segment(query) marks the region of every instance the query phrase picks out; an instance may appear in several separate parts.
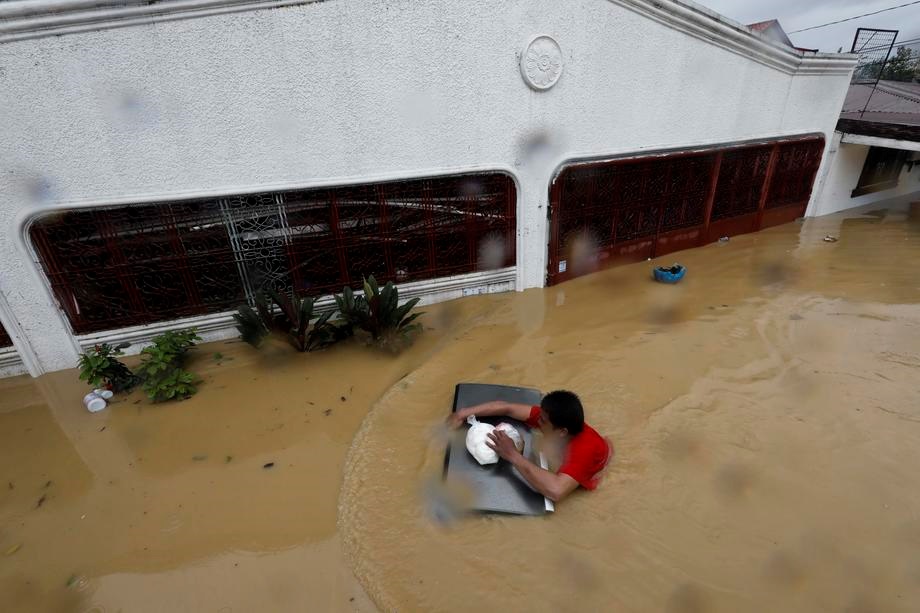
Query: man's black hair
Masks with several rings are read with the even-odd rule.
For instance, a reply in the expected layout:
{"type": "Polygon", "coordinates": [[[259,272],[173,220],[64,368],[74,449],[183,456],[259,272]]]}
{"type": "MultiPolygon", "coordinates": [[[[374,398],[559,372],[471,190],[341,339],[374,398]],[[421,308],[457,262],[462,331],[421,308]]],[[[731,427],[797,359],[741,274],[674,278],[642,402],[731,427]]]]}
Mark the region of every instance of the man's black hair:
{"type": "Polygon", "coordinates": [[[578,435],[584,428],[584,411],[580,400],[575,393],[563,390],[557,390],[547,394],[541,401],[541,409],[554,428],[558,429],[565,428],[570,435],[578,435]]]}

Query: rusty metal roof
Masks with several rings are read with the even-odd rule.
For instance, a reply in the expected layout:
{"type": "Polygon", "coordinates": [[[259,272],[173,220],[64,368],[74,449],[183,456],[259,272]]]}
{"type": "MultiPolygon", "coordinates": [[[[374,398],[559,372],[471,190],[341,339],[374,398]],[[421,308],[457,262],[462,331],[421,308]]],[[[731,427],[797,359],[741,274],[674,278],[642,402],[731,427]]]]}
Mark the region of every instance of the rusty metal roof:
{"type": "Polygon", "coordinates": [[[920,83],[889,81],[880,81],[874,91],[872,85],[856,84],[850,85],[841,114],[841,119],[859,120],[880,123],[890,123],[916,126],[920,126],[920,83]]]}

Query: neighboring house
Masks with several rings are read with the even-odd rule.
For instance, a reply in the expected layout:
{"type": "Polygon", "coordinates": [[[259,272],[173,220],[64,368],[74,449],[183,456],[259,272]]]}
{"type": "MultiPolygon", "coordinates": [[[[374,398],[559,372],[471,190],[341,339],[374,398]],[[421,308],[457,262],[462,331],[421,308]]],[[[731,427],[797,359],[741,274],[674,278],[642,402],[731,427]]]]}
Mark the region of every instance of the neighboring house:
{"type": "Polygon", "coordinates": [[[796,47],[789,38],[777,19],[773,19],[746,25],[752,30],[759,33],[771,41],[791,47],[796,47]]]}
{"type": "Polygon", "coordinates": [[[791,47],[804,53],[817,53],[818,49],[809,49],[795,46],[789,38],[777,19],[772,19],[747,25],[751,30],[760,34],[765,38],[773,42],[791,47]]]}
{"type": "Polygon", "coordinates": [[[830,143],[826,172],[810,215],[820,215],[880,202],[892,205],[920,200],[920,152],[920,83],[882,80],[877,85],[855,84],[850,86],[834,136],[830,143]]]}
{"type": "Polygon", "coordinates": [[[234,336],[230,312],[263,287],[323,296],[370,273],[400,282],[402,294],[433,301],[486,291],[520,290],[559,282],[581,272],[570,257],[573,241],[589,239],[603,264],[638,260],[791,221],[805,213],[855,65],[854,55],[805,53],[752,30],[685,0],[463,0],[431,2],[178,0],[127,2],[120,0],[0,2],[0,227],[0,318],[15,348],[0,349],[0,372],[45,372],[74,366],[79,350],[97,342],[126,340],[139,345],[164,329],[196,325],[207,339],[234,336]]]}

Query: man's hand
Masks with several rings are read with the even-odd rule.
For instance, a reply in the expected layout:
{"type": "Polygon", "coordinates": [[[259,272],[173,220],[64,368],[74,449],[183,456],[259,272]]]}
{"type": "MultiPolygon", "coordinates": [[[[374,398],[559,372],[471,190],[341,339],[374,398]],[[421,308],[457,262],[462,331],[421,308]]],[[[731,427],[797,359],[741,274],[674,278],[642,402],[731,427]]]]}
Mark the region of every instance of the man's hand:
{"type": "Polygon", "coordinates": [[[501,458],[509,461],[515,456],[522,455],[518,451],[512,439],[500,430],[494,430],[488,435],[489,439],[486,444],[498,454],[501,458]]]}
{"type": "Polygon", "coordinates": [[[457,411],[450,414],[447,419],[446,422],[449,429],[455,429],[462,425],[466,420],[467,417],[463,410],[457,411]]]}

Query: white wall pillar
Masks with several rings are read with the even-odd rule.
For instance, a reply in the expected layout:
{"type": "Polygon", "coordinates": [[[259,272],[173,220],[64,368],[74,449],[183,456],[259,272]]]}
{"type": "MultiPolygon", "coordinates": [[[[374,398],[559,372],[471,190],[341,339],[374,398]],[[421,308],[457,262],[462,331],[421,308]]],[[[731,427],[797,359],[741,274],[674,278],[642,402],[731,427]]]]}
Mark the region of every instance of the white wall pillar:
{"type": "Polygon", "coordinates": [[[822,215],[822,205],[824,197],[824,193],[827,188],[828,177],[834,167],[838,150],[840,145],[841,135],[837,132],[833,132],[831,136],[827,141],[826,152],[821,164],[810,201],[806,211],[805,217],[812,217],[822,215]]]}
{"type": "Polygon", "coordinates": [[[32,262],[31,254],[23,243],[19,230],[24,214],[12,220],[6,211],[0,211],[0,223],[8,230],[0,236],[0,320],[12,339],[24,367],[32,376],[76,366],[78,352],[75,340],[47,287],[44,279],[32,262]]]}
{"type": "Polygon", "coordinates": [[[536,165],[520,168],[519,177],[518,219],[517,278],[517,290],[521,291],[528,288],[543,287],[546,278],[548,222],[547,218],[548,192],[546,177],[536,165]]]}

